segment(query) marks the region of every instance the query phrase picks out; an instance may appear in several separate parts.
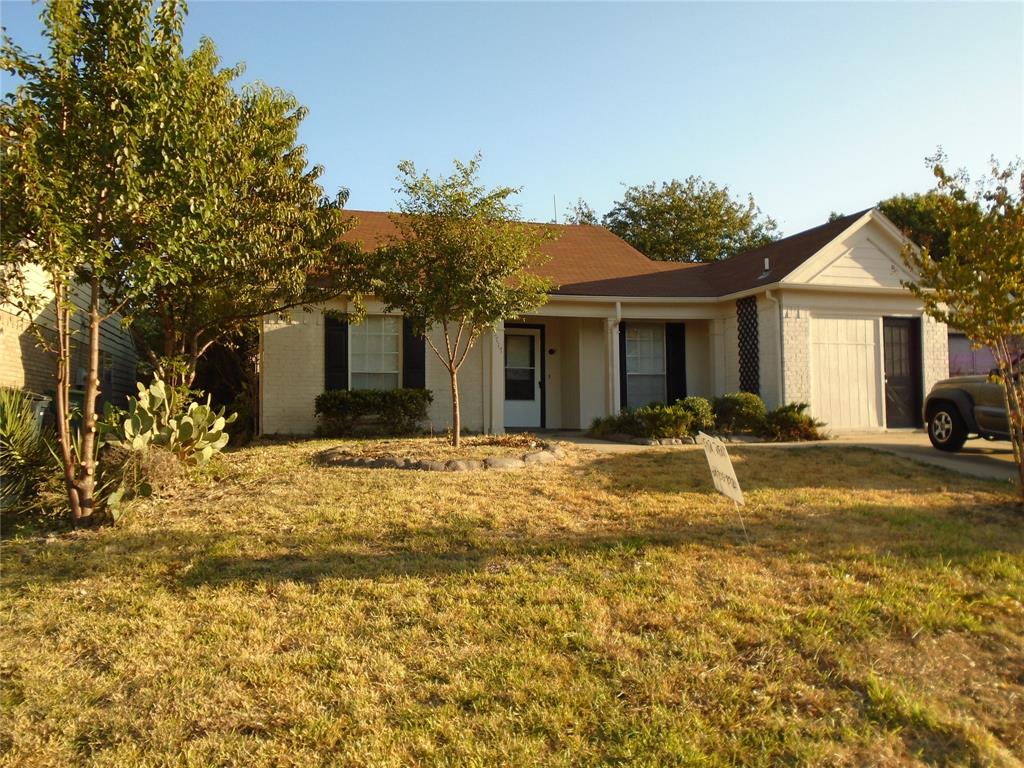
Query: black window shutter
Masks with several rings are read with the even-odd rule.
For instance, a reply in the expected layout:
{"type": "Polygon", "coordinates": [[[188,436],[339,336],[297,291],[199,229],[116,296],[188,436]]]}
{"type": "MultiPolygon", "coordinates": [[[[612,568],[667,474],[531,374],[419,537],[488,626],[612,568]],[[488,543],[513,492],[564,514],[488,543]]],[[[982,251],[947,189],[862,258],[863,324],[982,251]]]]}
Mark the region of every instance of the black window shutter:
{"type": "Polygon", "coordinates": [[[667,404],[671,405],[677,400],[686,397],[685,342],[685,323],[670,322],[665,324],[666,360],[666,378],[667,404]]]}
{"type": "Polygon", "coordinates": [[[348,323],[343,320],[325,315],[325,390],[348,389],[348,323]]]}
{"type": "Polygon", "coordinates": [[[426,345],[424,337],[413,333],[412,325],[408,319],[403,317],[402,353],[403,357],[402,370],[402,387],[413,389],[425,389],[425,377],[426,345]]]}
{"type": "Polygon", "coordinates": [[[627,406],[627,368],[626,335],[626,323],[620,321],[619,326],[619,369],[620,391],[620,408],[625,409],[627,406]]]}

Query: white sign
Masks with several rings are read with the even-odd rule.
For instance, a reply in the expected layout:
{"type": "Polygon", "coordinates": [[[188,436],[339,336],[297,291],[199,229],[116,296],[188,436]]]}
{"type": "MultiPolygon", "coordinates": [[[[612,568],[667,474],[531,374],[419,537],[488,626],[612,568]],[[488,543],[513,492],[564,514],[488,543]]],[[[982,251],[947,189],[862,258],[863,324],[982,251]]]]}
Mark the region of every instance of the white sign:
{"type": "Polygon", "coordinates": [[[697,441],[704,449],[716,490],[740,505],[746,504],[724,441],[699,431],[697,441]]]}

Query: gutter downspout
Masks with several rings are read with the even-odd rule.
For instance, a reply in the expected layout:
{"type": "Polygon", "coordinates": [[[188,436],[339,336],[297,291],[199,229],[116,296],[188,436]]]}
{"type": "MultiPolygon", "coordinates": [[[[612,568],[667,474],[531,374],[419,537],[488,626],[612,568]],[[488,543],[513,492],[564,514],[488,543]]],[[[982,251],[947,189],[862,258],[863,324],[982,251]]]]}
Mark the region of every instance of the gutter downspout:
{"type": "Polygon", "coordinates": [[[778,322],[778,332],[775,339],[778,362],[778,390],[779,406],[785,405],[785,376],[783,311],[781,301],[772,294],[772,289],[768,287],[765,291],[765,298],[775,304],[777,308],[778,322]]]}

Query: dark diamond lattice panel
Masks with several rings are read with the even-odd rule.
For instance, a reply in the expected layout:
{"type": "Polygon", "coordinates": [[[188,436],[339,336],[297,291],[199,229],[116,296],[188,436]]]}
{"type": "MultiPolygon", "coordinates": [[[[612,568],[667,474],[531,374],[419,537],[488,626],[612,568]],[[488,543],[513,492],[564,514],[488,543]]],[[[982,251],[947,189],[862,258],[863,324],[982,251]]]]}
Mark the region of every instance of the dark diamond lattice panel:
{"type": "Polygon", "coordinates": [[[742,391],[759,394],[758,314],[756,297],[747,297],[736,301],[740,387],[742,391]]]}

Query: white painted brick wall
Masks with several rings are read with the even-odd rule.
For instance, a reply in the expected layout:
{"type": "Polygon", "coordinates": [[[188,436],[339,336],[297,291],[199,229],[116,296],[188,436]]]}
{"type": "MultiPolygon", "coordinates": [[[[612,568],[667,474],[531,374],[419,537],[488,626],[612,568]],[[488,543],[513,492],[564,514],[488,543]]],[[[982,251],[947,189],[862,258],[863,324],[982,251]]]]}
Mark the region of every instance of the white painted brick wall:
{"type": "MultiPolygon", "coordinates": [[[[464,432],[482,432],[484,423],[484,401],[483,352],[486,346],[482,337],[475,344],[458,373],[461,421],[464,432]]],[[[433,393],[433,401],[428,412],[429,427],[436,432],[445,432],[452,423],[451,411],[452,405],[450,378],[447,369],[428,344],[426,351],[426,387],[433,393]]],[[[434,328],[430,333],[430,338],[443,355],[445,350],[443,332],[440,328],[434,328]]]]}
{"type": "Polygon", "coordinates": [[[798,402],[809,403],[811,396],[810,363],[810,316],[808,310],[794,307],[786,307],[783,311],[783,338],[784,384],[783,401],[788,402],[798,402]]]}
{"type": "Polygon", "coordinates": [[[949,356],[948,329],[947,325],[925,314],[922,319],[923,384],[925,394],[929,391],[934,383],[949,376],[949,356]]]}
{"type": "MultiPolygon", "coordinates": [[[[263,349],[261,365],[262,387],[262,431],[267,434],[312,434],[316,427],[314,400],[324,389],[324,325],[322,313],[318,310],[296,311],[288,322],[273,318],[264,318],[263,349]]],[[[464,431],[482,432],[484,421],[483,340],[478,340],[459,372],[461,412],[464,431]]],[[[428,346],[426,353],[426,385],[435,398],[428,412],[429,427],[438,433],[447,430],[451,423],[451,402],[450,385],[447,370],[428,346]]],[[[443,351],[443,334],[437,329],[431,333],[432,341],[443,351]]]]}
{"type": "Polygon", "coordinates": [[[315,429],[314,400],[324,389],[324,332],[323,315],[319,310],[294,312],[290,320],[284,321],[277,318],[264,318],[260,374],[262,378],[261,421],[263,434],[312,434],[315,429]]]}

